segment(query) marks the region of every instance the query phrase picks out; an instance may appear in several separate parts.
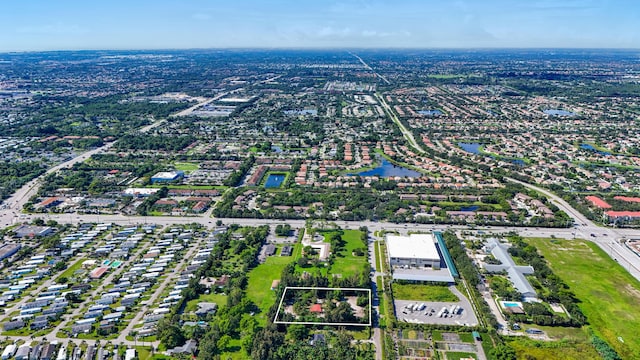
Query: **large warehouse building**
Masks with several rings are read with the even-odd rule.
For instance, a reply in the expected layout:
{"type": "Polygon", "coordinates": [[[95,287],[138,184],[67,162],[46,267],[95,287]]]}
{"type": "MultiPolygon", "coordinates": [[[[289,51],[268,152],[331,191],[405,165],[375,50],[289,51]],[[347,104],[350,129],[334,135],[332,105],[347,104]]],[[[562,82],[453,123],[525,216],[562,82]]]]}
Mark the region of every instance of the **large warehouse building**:
{"type": "Polygon", "coordinates": [[[387,246],[390,263],[392,267],[403,266],[422,268],[427,267],[435,269],[439,269],[441,260],[435,244],[435,240],[433,234],[410,234],[409,236],[387,235],[387,246]]]}

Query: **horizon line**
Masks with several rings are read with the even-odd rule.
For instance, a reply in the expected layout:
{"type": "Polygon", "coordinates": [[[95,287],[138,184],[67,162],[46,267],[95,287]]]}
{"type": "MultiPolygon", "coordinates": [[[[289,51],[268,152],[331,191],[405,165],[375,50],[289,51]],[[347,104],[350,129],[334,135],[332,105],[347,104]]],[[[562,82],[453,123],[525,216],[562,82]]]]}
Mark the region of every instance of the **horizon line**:
{"type": "Polygon", "coordinates": [[[342,51],[357,50],[448,50],[452,51],[485,50],[543,50],[547,51],[558,50],[575,50],[608,51],[640,51],[640,47],[537,47],[368,47],[346,46],[322,47],[287,46],[277,47],[239,47],[204,47],[182,48],[163,47],[155,48],[97,48],[75,49],[24,50],[0,50],[0,54],[48,53],[59,52],[94,52],[105,51],[109,52],[128,51],[194,51],[217,50],[257,50],[266,51],[289,50],[338,50],[342,51]]]}

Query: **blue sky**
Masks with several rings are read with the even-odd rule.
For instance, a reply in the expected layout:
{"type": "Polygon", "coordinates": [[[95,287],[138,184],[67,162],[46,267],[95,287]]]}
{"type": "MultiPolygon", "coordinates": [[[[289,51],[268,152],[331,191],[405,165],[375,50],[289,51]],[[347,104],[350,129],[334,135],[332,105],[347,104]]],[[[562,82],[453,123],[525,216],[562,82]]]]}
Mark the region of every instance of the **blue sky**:
{"type": "Polygon", "coordinates": [[[226,0],[105,0],[101,1],[79,0],[8,0],[0,2],[0,51],[64,50],[69,49],[147,49],[170,48],[287,47],[319,48],[336,47],[482,48],[487,47],[551,47],[640,48],[640,1],[636,0],[408,0],[377,1],[361,0],[226,0]]]}

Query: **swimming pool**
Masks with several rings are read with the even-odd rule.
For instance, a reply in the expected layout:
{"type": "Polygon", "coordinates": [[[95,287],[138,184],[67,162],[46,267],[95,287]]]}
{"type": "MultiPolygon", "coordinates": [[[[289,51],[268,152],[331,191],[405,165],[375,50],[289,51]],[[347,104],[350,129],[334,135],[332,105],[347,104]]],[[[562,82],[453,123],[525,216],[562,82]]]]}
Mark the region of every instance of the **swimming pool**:
{"type": "Polygon", "coordinates": [[[504,302],[504,301],[500,303],[502,303],[503,307],[522,307],[522,303],[518,302],[504,302]]]}

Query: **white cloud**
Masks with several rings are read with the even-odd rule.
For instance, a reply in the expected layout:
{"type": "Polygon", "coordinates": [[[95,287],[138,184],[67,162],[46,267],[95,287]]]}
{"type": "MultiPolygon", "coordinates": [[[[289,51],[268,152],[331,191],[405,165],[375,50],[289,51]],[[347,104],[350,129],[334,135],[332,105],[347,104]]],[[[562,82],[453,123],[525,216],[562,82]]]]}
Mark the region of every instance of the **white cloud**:
{"type": "Polygon", "coordinates": [[[351,29],[347,27],[343,28],[336,28],[329,26],[320,29],[316,34],[318,37],[325,38],[333,38],[337,37],[338,38],[342,38],[350,36],[352,34],[352,30],[351,29]]]}

